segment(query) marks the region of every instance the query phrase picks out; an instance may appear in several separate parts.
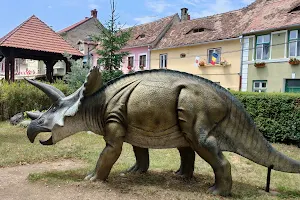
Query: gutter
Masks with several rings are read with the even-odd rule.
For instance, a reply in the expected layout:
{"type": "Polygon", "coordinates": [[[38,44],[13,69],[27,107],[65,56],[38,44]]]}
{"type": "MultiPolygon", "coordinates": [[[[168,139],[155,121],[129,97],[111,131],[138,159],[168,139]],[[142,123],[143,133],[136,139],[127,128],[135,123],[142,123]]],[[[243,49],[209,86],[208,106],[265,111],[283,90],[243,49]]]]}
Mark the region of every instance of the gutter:
{"type": "Polygon", "coordinates": [[[257,33],[266,32],[271,32],[280,30],[285,29],[291,28],[298,27],[300,26],[300,24],[296,24],[292,25],[284,26],[277,28],[273,28],[261,30],[249,32],[248,33],[244,33],[242,34],[243,36],[257,34],[257,33]]]}
{"type": "Polygon", "coordinates": [[[239,87],[239,91],[241,91],[242,81],[242,77],[243,71],[242,73],[243,65],[243,58],[244,50],[243,52],[244,48],[244,36],[242,35],[240,36],[241,46],[241,59],[240,72],[239,77],[240,75],[239,87]]]}

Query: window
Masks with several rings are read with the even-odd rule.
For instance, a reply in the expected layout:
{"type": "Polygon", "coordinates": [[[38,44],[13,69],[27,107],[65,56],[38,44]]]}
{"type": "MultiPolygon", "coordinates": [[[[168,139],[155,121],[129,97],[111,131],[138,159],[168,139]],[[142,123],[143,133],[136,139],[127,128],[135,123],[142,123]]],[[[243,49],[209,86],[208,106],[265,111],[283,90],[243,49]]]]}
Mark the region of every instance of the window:
{"type": "Polygon", "coordinates": [[[134,56],[129,56],[128,59],[128,68],[130,66],[132,69],[134,66],[134,56]]]}
{"type": "Polygon", "coordinates": [[[292,57],[300,56],[300,43],[299,32],[298,30],[294,30],[289,32],[289,56],[292,57]]]}
{"type": "Polygon", "coordinates": [[[269,59],[270,55],[270,35],[263,35],[261,36],[257,36],[256,47],[256,59],[259,60],[264,60],[269,59]]]}
{"type": "Polygon", "coordinates": [[[263,81],[259,80],[257,81],[253,81],[253,92],[266,92],[267,88],[267,81],[263,81]]]}
{"type": "Polygon", "coordinates": [[[220,64],[221,54],[221,48],[215,48],[213,49],[209,49],[208,52],[208,62],[211,63],[212,61],[213,54],[215,54],[216,58],[216,64],[220,64]]]}
{"type": "Polygon", "coordinates": [[[298,79],[286,79],[285,88],[285,92],[299,93],[300,91],[300,80],[298,79]]]}
{"type": "Polygon", "coordinates": [[[84,53],[84,43],[80,43],[79,46],[79,51],[82,53],[84,53]]]}
{"type": "Polygon", "coordinates": [[[194,28],[192,29],[185,34],[196,33],[204,32],[204,31],[208,29],[202,28],[194,28]]]}
{"type": "Polygon", "coordinates": [[[140,55],[139,60],[139,66],[142,67],[140,66],[146,67],[146,55],[140,55]]]}
{"type": "Polygon", "coordinates": [[[167,54],[160,54],[160,66],[158,67],[163,68],[167,68],[167,54]]]}
{"type": "Polygon", "coordinates": [[[291,10],[287,13],[290,13],[299,12],[300,10],[300,6],[297,6],[295,7],[291,10]]]}
{"type": "Polygon", "coordinates": [[[135,39],[138,39],[145,38],[146,35],[145,34],[141,34],[135,39]]]}

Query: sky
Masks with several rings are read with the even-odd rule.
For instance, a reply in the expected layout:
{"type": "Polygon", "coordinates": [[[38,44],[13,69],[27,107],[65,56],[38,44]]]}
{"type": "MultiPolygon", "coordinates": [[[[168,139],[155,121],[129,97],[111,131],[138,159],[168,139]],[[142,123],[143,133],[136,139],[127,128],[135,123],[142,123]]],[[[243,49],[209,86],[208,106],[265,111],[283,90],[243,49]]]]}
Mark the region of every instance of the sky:
{"type": "MultiPolygon", "coordinates": [[[[98,19],[104,24],[108,21],[110,14],[110,0],[8,0],[1,0],[0,34],[0,38],[33,15],[35,15],[56,31],[58,31],[83,19],[90,16],[90,12],[93,8],[98,10],[98,19]]],[[[119,16],[118,22],[127,27],[153,21],[163,17],[169,16],[178,13],[180,17],[180,9],[184,7],[188,8],[192,19],[198,18],[229,11],[239,9],[248,5],[255,0],[115,0],[117,6],[116,11],[119,16]]]]}

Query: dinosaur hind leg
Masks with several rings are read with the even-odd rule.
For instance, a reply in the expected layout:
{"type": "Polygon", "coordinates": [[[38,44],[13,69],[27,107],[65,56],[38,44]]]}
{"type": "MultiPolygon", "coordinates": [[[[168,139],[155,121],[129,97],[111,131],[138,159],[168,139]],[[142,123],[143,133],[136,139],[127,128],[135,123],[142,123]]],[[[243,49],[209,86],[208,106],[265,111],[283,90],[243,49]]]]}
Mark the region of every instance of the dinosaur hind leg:
{"type": "Polygon", "coordinates": [[[215,176],[215,184],[208,190],[213,194],[227,196],[231,193],[232,183],[231,168],[230,164],[220,150],[217,144],[216,140],[213,136],[209,136],[205,141],[206,142],[201,142],[201,144],[195,145],[195,150],[200,157],[210,164],[213,169],[215,176]]]}
{"type": "Polygon", "coordinates": [[[133,150],[136,158],[136,162],[132,167],[127,170],[127,172],[136,172],[143,173],[147,172],[147,171],[149,167],[149,152],[147,148],[143,148],[135,146],[133,146],[133,150]]]}
{"type": "Polygon", "coordinates": [[[195,158],[195,154],[194,150],[190,147],[180,147],[182,148],[178,148],[178,150],[180,154],[181,159],[181,163],[180,168],[176,171],[176,175],[182,176],[182,177],[186,179],[190,179],[193,177],[195,158]]]}

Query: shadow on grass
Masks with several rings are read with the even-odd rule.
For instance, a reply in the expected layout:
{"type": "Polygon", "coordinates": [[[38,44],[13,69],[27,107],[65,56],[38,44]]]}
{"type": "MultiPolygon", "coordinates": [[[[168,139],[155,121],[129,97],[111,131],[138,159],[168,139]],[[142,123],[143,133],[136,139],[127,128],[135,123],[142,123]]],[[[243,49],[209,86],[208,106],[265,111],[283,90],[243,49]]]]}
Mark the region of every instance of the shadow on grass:
{"type": "MultiPolygon", "coordinates": [[[[214,182],[214,177],[209,175],[195,174],[193,180],[187,181],[177,176],[171,171],[158,172],[150,171],[145,174],[127,174],[123,176],[120,175],[121,171],[116,171],[111,173],[108,179],[108,182],[105,183],[105,187],[114,189],[121,193],[130,193],[137,189],[144,186],[147,187],[153,186],[163,190],[187,192],[203,194],[207,193],[208,188],[212,186],[214,182]]],[[[43,180],[50,183],[65,182],[82,182],[87,173],[87,168],[83,168],[78,170],[58,171],[46,172],[39,174],[32,174],[27,178],[31,181],[43,180]]],[[[274,196],[274,195],[263,192],[263,188],[258,188],[257,186],[241,182],[234,181],[233,186],[231,199],[255,198],[262,199],[267,196],[274,196]]],[[[288,189],[289,188],[279,187],[277,196],[281,198],[295,199],[299,199],[300,195],[300,191],[296,191],[288,189]]],[[[90,184],[86,181],[83,187],[103,187],[103,184],[90,184]]]]}

